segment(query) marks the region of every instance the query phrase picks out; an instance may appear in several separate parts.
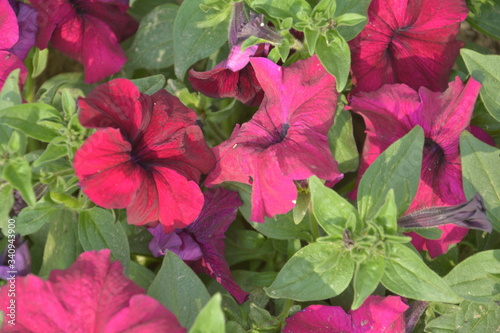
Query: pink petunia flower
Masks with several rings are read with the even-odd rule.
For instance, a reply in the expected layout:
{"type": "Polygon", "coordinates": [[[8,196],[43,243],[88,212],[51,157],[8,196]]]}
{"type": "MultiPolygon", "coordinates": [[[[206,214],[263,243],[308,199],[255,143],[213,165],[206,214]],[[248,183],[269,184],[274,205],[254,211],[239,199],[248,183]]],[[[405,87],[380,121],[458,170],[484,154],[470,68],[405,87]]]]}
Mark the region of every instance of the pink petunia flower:
{"type": "Polygon", "coordinates": [[[124,52],[120,47],[119,43],[132,36],[138,28],[138,24],[127,12],[129,0],[30,0],[31,4],[39,11],[39,24],[40,28],[37,38],[37,46],[42,49],[46,49],[50,40],[54,48],[55,48],[84,65],[86,83],[94,83],[118,72],[127,60],[124,52]]]}
{"type": "Polygon", "coordinates": [[[204,184],[211,186],[228,181],[233,181],[253,185],[251,197],[252,204],[251,221],[263,222],[265,216],[270,217],[288,212],[294,207],[297,196],[297,189],[294,181],[303,180],[315,175],[323,179],[335,182],[341,179],[342,175],[338,170],[338,165],[330,151],[327,138],[328,131],[332,124],[338,96],[335,90],[335,78],[326,72],[316,55],[283,68],[264,58],[254,58],[250,61],[265,93],[265,97],[260,107],[251,120],[241,126],[236,125],[230,139],[213,148],[217,161],[217,165],[207,178],[204,184]]]}
{"type": "Polygon", "coordinates": [[[286,319],[286,324],[282,333],[309,333],[313,332],[322,333],[331,333],[335,332],[342,333],[405,333],[405,327],[404,312],[408,307],[399,296],[390,296],[384,297],[371,295],[367,298],[361,307],[355,310],[350,310],[348,314],[339,306],[312,305],[286,319]]]}
{"type": "MultiPolygon", "coordinates": [[[[367,135],[360,164],[359,180],[370,164],[391,144],[409,132],[414,126],[419,125],[423,128],[425,137],[421,177],[416,195],[407,212],[411,213],[417,210],[438,206],[451,206],[464,202],[466,198],[463,191],[459,149],[459,137],[462,132],[470,129],[469,125],[473,111],[475,101],[482,85],[472,78],[465,85],[457,77],[445,92],[433,92],[424,87],[416,91],[404,84],[385,85],[377,91],[366,93],[359,93],[353,96],[349,108],[364,117],[367,135]]],[[[467,234],[467,229],[448,224],[439,227],[443,232],[440,240],[429,240],[412,233],[412,243],[419,250],[427,250],[432,258],[445,253],[450,245],[458,242],[467,234]]]]}
{"type": "Polygon", "coordinates": [[[124,79],[116,79],[97,87],[85,98],[79,100],[80,111],[79,119],[84,127],[100,129],[89,137],[76,153],[74,167],[84,193],[97,204],[105,208],[127,208],[127,216],[129,224],[140,225],[148,224],[154,227],[159,221],[166,232],[189,225],[200,213],[204,199],[198,184],[201,174],[207,174],[213,169],[215,162],[213,154],[207,145],[199,126],[195,124],[196,120],[195,112],[185,107],[177,98],[162,90],[150,96],[141,93],[131,81],[124,79]]]}
{"type": "Polygon", "coordinates": [[[225,259],[225,253],[224,234],[230,225],[235,219],[239,208],[242,204],[237,192],[229,191],[221,187],[210,189],[204,192],[205,202],[202,210],[197,220],[185,228],[166,234],[160,226],[148,230],[155,236],[151,241],[149,247],[155,257],[164,256],[166,249],[175,253],[197,271],[208,274],[218,282],[232,294],[239,303],[243,303],[248,298],[249,294],[241,289],[235,282],[225,259]]]}
{"type": "Polygon", "coordinates": [[[459,31],[459,24],[468,16],[468,10],[464,0],[372,0],[368,10],[368,22],[365,28],[356,38],[349,42],[352,56],[352,70],[355,91],[373,91],[388,83],[404,83],[415,89],[424,86],[433,91],[442,91],[446,89],[450,72],[461,47],[463,43],[455,39],[459,31]]]}
{"type": "Polygon", "coordinates": [[[12,71],[16,69],[20,69],[20,76],[19,81],[21,88],[25,81],[27,76],[27,70],[23,62],[28,52],[34,45],[35,37],[38,27],[36,22],[37,18],[37,12],[33,8],[26,4],[17,1],[9,0],[0,0],[0,89],[2,88],[7,78],[12,71]]]}
{"type": "Polygon", "coordinates": [[[259,106],[264,96],[264,93],[255,75],[255,72],[250,63],[251,57],[266,57],[270,45],[266,44],[253,45],[242,51],[241,47],[244,41],[252,35],[268,39],[277,39],[282,38],[263,24],[263,15],[254,15],[253,13],[249,22],[245,15],[243,2],[234,3],[234,11],[231,23],[229,38],[231,49],[227,59],[218,64],[211,70],[204,72],[198,72],[192,69],[189,72],[189,80],[194,89],[212,98],[223,98],[228,97],[235,98],[250,106],[259,106]]]}
{"type": "Polygon", "coordinates": [[[53,270],[47,282],[32,274],[25,277],[18,277],[13,281],[0,289],[0,309],[6,314],[1,331],[6,333],[11,332],[51,333],[60,332],[85,333],[99,332],[114,333],[122,332],[139,333],[158,333],[163,332],[180,333],[187,332],[180,325],[174,315],[156,300],[146,295],[143,289],[138,286],[124,275],[122,265],[117,261],[110,263],[110,250],[84,252],[67,270],[53,270]],[[12,282],[15,286],[15,298],[8,292],[12,282]]]}

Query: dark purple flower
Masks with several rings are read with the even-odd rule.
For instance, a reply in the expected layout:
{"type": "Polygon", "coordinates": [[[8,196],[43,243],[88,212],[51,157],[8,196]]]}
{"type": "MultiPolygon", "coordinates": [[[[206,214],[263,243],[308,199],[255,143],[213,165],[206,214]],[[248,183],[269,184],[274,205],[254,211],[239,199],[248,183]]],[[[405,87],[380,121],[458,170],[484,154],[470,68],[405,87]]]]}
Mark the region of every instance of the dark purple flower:
{"type": "Polygon", "coordinates": [[[164,255],[166,250],[172,251],[198,271],[208,274],[218,282],[232,294],[240,304],[248,298],[248,294],[237,285],[232,277],[229,267],[224,256],[225,249],[224,234],[231,223],[235,220],[238,208],[242,203],[236,192],[226,190],[221,187],[210,189],[204,192],[205,201],[201,212],[197,220],[185,228],[176,230],[171,233],[165,234],[161,225],[149,229],[154,237],[148,246],[155,257],[164,255]]]}
{"type": "Polygon", "coordinates": [[[22,240],[21,236],[16,236],[13,243],[8,242],[6,247],[0,256],[0,279],[6,280],[12,276],[24,276],[30,273],[30,264],[31,260],[28,245],[26,240],[22,240]]]}
{"type": "Polygon", "coordinates": [[[17,43],[9,50],[21,59],[25,59],[29,51],[35,44],[38,27],[37,21],[38,13],[35,9],[28,5],[19,1],[13,0],[8,0],[13,9],[17,17],[19,28],[19,37],[17,43]]]}

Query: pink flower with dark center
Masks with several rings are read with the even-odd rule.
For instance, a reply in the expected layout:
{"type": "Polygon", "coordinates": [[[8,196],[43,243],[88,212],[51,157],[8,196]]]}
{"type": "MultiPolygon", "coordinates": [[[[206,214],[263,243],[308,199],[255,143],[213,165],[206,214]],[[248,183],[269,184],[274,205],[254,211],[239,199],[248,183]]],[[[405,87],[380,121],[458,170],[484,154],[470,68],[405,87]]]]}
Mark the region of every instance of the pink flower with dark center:
{"type": "Polygon", "coordinates": [[[286,319],[286,324],[282,333],[309,333],[313,332],[322,333],[331,333],[335,332],[342,333],[401,333],[405,332],[405,327],[404,312],[408,307],[399,296],[390,296],[384,297],[371,295],[367,298],[361,307],[355,310],[350,310],[348,314],[339,306],[312,305],[286,319]]]}
{"type": "Polygon", "coordinates": [[[215,162],[213,154],[205,141],[200,128],[196,123],[196,113],[185,107],[177,98],[162,90],[150,96],[141,93],[133,83],[125,79],[116,79],[97,87],[85,98],[79,100],[80,111],[79,119],[84,127],[100,129],[90,136],[75,154],[74,167],[84,193],[97,204],[105,208],[127,208],[127,219],[130,224],[155,226],[159,222],[166,232],[189,225],[200,213],[204,199],[198,184],[201,174],[207,174],[213,169],[215,162]]]}
{"type": "Polygon", "coordinates": [[[166,249],[175,253],[197,271],[208,274],[218,282],[232,294],[239,303],[245,302],[249,294],[241,289],[235,282],[225,259],[225,253],[224,234],[230,225],[235,219],[238,211],[238,207],[242,205],[237,193],[219,187],[215,189],[209,189],[204,193],[205,201],[202,211],[196,221],[185,228],[176,230],[168,234],[159,226],[149,229],[154,237],[150,243],[149,247],[154,256],[164,256],[166,249]]]}
{"type": "Polygon", "coordinates": [[[263,222],[265,216],[270,217],[288,212],[294,207],[297,196],[296,181],[303,180],[315,175],[323,179],[335,182],[342,178],[328,145],[327,134],[332,124],[338,96],[335,90],[335,78],[325,71],[316,55],[283,68],[264,58],[253,58],[251,62],[257,77],[265,93],[265,97],[259,109],[250,121],[235,127],[230,139],[213,148],[217,161],[217,165],[207,178],[204,184],[211,186],[228,181],[233,181],[252,185],[252,206],[251,221],[263,222]]]}
{"type": "Polygon", "coordinates": [[[266,57],[270,45],[266,44],[253,45],[242,51],[241,47],[243,43],[248,37],[253,35],[261,38],[272,39],[276,40],[282,38],[263,23],[263,15],[254,15],[253,13],[249,22],[244,11],[244,2],[239,2],[234,4],[234,13],[231,23],[229,40],[231,48],[230,53],[227,59],[215,66],[212,70],[204,72],[198,72],[191,69],[189,72],[189,80],[193,88],[212,98],[221,98],[230,97],[235,98],[248,105],[253,106],[257,106],[261,103],[264,93],[255,75],[255,72],[250,63],[251,57],[266,57]]]}
{"type": "Polygon", "coordinates": [[[356,38],[349,42],[352,56],[352,70],[355,91],[373,91],[388,83],[404,83],[415,89],[424,86],[433,91],[442,91],[446,89],[450,72],[461,47],[463,43],[456,40],[456,36],[459,31],[459,24],[468,16],[468,10],[464,0],[372,0],[368,10],[368,22],[365,28],[356,38]]]}
{"type": "Polygon", "coordinates": [[[27,76],[27,70],[23,62],[28,52],[34,45],[34,39],[38,28],[36,23],[37,13],[33,8],[26,4],[11,0],[0,0],[0,89],[2,88],[7,78],[12,71],[16,69],[20,69],[20,74],[19,81],[21,88],[25,81],[27,76]]]}
{"type": "Polygon", "coordinates": [[[84,333],[102,332],[115,333],[123,332],[138,333],[151,333],[160,332],[183,333],[187,331],[180,326],[174,315],[156,300],[146,295],[145,291],[124,275],[122,265],[117,261],[110,263],[110,251],[107,249],[99,251],[92,251],[81,254],[74,264],[65,270],[56,270],[52,271],[47,282],[32,274],[25,277],[16,277],[15,282],[15,298],[14,325],[8,324],[12,313],[9,308],[12,298],[9,294],[9,284],[0,289],[0,308],[5,314],[1,332],[25,332],[40,333],[61,332],[84,333]]]}
{"type": "Polygon", "coordinates": [[[31,4],[39,11],[39,24],[40,28],[37,38],[37,46],[42,49],[46,49],[50,40],[52,46],[72,58],[83,64],[85,72],[85,82],[90,83],[95,83],[119,71],[127,59],[119,43],[132,36],[138,28],[138,23],[126,12],[129,7],[128,0],[30,0],[31,4]]]}
{"type": "MultiPolygon", "coordinates": [[[[459,136],[465,130],[470,130],[469,125],[481,84],[471,78],[466,85],[457,78],[444,93],[433,92],[424,87],[416,91],[404,84],[385,85],[377,91],[366,93],[359,93],[353,96],[349,108],[364,117],[367,135],[360,164],[359,180],[370,164],[391,144],[409,132],[414,126],[419,125],[423,128],[425,137],[421,177],[416,195],[407,212],[408,213],[427,208],[439,206],[452,206],[466,201],[462,186],[462,179],[459,150],[459,136]]],[[[450,224],[438,227],[444,232],[439,240],[429,240],[412,233],[412,243],[419,250],[428,250],[432,258],[445,253],[450,245],[458,242],[467,234],[467,229],[450,224]]]]}

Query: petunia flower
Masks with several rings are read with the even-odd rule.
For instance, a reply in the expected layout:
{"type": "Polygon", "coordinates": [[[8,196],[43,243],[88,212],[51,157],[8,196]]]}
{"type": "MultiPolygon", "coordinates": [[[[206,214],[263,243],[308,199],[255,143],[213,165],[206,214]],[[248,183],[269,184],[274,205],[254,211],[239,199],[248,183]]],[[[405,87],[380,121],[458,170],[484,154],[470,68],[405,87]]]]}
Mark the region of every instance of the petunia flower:
{"type": "MultiPolygon", "coordinates": [[[[464,130],[468,130],[473,110],[481,85],[472,78],[465,85],[457,78],[444,93],[433,92],[424,87],[416,91],[404,84],[386,85],[376,91],[367,93],[359,93],[353,96],[349,108],[364,117],[367,135],[360,164],[359,180],[371,163],[391,144],[409,132],[414,126],[419,125],[423,128],[425,136],[421,176],[416,195],[409,208],[407,214],[426,208],[458,205],[466,200],[462,187],[462,180],[459,150],[459,136],[464,130]]],[[[425,239],[418,235],[412,233],[412,243],[419,250],[427,250],[432,258],[445,253],[450,245],[458,242],[467,234],[467,229],[450,224],[438,227],[443,231],[440,239],[436,240],[425,239]]]]}
{"type": "Polygon", "coordinates": [[[20,74],[19,81],[21,88],[25,81],[27,76],[27,70],[23,62],[28,52],[34,45],[35,37],[38,27],[36,22],[37,18],[37,12],[27,4],[12,0],[0,0],[0,89],[2,88],[7,78],[12,71],[16,69],[20,69],[20,74]]]}
{"type": "Polygon", "coordinates": [[[23,276],[27,275],[30,271],[30,267],[31,259],[28,244],[26,240],[22,240],[21,236],[17,235],[13,240],[13,242],[8,242],[6,247],[0,255],[0,279],[6,280],[11,278],[13,276],[23,276]]]}
{"type": "Polygon", "coordinates": [[[237,285],[232,276],[228,265],[225,259],[225,253],[224,234],[236,217],[238,208],[242,203],[236,192],[226,190],[221,187],[210,189],[204,192],[205,202],[202,210],[197,220],[185,228],[176,230],[171,233],[165,233],[160,226],[148,230],[155,236],[151,241],[149,247],[155,257],[164,256],[166,249],[175,253],[199,272],[206,273],[216,280],[233,295],[238,302],[242,303],[247,299],[249,294],[244,291],[237,285]]]}
{"type": "Polygon", "coordinates": [[[47,282],[32,274],[14,279],[15,299],[9,290],[10,283],[0,289],[0,308],[5,314],[1,332],[25,332],[40,333],[63,332],[84,333],[103,332],[116,333],[120,332],[141,333],[163,332],[180,333],[187,332],[180,325],[174,315],[156,300],[146,295],[145,291],[124,275],[122,265],[117,261],[110,263],[110,250],[84,252],[67,270],[53,270],[47,282]]]}
{"type": "Polygon", "coordinates": [[[310,332],[325,333],[339,332],[346,333],[401,333],[405,332],[405,327],[404,312],[408,307],[399,296],[390,296],[384,297],[371,295],[367,298],[361,307],[355,310],[350,310],[348,314],[339,306],[312,305],[286,319],[286,324],[282,332],[285,333],[312,333],[310,332]]]}
{"type": "Polygon", "coordinates": [[[446,89],[450,72],[461,47],[463,43],[456,40],[459,29],[459,24],[468,16],[468,10],[464,0],[372,0],[368,10],[368,23],[362,32],[349,43],[351,49],[353,81],[355,85],[354,91],[374,91],[385,84],[394,83],[404,83],[415,89],[424,86],[433,91],[442,91],[446,89]]]}
{"type": "Polygon", "coordinates": [[[263,222],[265,216],[270,217],[288,212],[294,207],[298,194],[295,181],[303,180],[313,175],[323,179],[335,182],[342,178],[328,145],[327,134],[332,124],[338,96],[335,90],[335,78],[326,72],[316,55],[283,68],[264,58],[252,58],[251,62],[257,77],[265,93],[265,97],[259,109],[250,121],[235,127],[230,139],[213,148],[217,161],[215,168],[208,176],[204,184],[211,186],[228,181],[232,181],[252,185],[251,200],[252,204],[251,221],[263,222]]]}
{"type": "Polygon", "coordinates": [[[129,0],[31,0],[30,2],[39,12],[39,22],[40,28],[37,38],[37,46],[41,49],[45,49],[50,41],[52,46],[65,54],[83,64],[85,73],[85,82],[94,83],[118,72],[127,60],[126,56],[119,43],[132,36],[138,28],[138,24],[127,12],[129,0]]]}
{"type": "Polygon", "coordinates": [[[250,63],[251,57],[266,57],[270,45],[266,44],[253,45],[241,51],[241,47],[244,41],[252,35],[261,38],[277,40],[282,38],[263,23],[263,15],[256,15],[252,13],[250,21],[246,18],[243,2],[236,2],[233,8],[233,16],[231,22],[229,40],[231,49],[227,59],[218,64],[211,70],[204,72],[198,72],[192,69],[189,72],[189,80],[194,89],[212,98],[221,98],[228,97],[235,98],[250,106],[257,106],[261,103],[264,93],[255,75],[255,72],[250,63]]]}
{"type": "Polygon", "coordinates": [[[74,162],[75,171],[83,191],[93,202],[105,208],[127,208],[127,219],[130,224],[155,226],[159,222],[167,232],[184,227],[194,221],[199,214],[203,205],[203,195],[198,184],[201,174],[206,174],[212,170],[215,162],[213,154],[204,139],[201,129],[196,123],[196,113],[185,107],[177,98],[162,90],[151,96],[141,93],[131,81],[124,79],[116,79],[99,86],[89,93],[87,97],[79,100],[79,119],[83,126],[90,128],[98,128],[77,151],[74,162]]]}

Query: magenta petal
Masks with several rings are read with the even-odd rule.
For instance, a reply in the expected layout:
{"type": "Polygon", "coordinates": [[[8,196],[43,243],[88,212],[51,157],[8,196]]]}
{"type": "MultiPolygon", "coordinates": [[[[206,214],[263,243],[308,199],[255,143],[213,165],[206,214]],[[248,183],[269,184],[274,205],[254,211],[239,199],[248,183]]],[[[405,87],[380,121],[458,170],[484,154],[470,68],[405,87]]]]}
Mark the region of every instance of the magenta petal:
{"type": "Polygon", "coordinates": [[[0,0],[0,50],[8,50],[14,46],[18,42],[19,36],[19,28],[16,15],[10,4],[8,0],[0,0]]]}
{"type": "Polygon", "coordinates": [[[371,295],[367,298],[361,307],[348,313],[352,316],[352,320],[358,329],[358,332],[378,332],[382,333],[405,332],[405,324],[404,313],[408,307],[399,296],[390,296],[384,297],[371,295]]]}
{"type": "Polygon", "coordinates": [[[97,204],[108,209],[115,208],[124,208],[128,206],[135,197],[136,193],[140,186],[143,173],[140,168],[131,161],[131,144],[125,140],[117,129],[108,128],[103,130],[98,131],[88,138],[81,148],[77,150],[74,162],[75,173],[79,180],[83,192],[93,201],[97,204]]]}
{"type": "Polygon", "coordinates": [[[16,69],[20,69],[19,84],[21,90],[26,80],[28,72],[22,60],[20,59],[14,54],[8,51],[0,51],[0,91],[8,77],[12,71],[16,69]]]}
{"type": "Polygon", "coordinates": [[[111,127],[121,129],[123,133],[127,135],[128,139],[132,140],[142,133],[143,130],[148,126],[152,111],[152,102],[150,97],[141,93],[138,89],[131,81],[124,79],[116,79],[98,86],[89,93],[86,98],[80,98],[78,104],[80,108],[79,115],[79,120],[82,125],[88,128],[102,128],[111,127]]]}
{"type": "Polygon", "coordinates": [[[427,239],[421,236],[414,232],[407,233],[412,237],[412,243],[418,251],[428,251],[431,258],[434,258],[443,254],[446,253],[451,245],[459,243],[465,236],[468,232],[468,229],[449,224],[449,225],[440,226],[438,227],[442,232],[441,237],[436,240],[431,239],[427,239]]]}
{"type": "Polygon", "coordinates": [[[352,329],[351,317],[343,311],[342,307],[334,306],[312,305],[286,319],[286,325],[283,330],[283,333],[310,333],[314,332],[319,333],[330,333],[334,332],[347,333],[354,333],[358,331],[352,329]]]}

